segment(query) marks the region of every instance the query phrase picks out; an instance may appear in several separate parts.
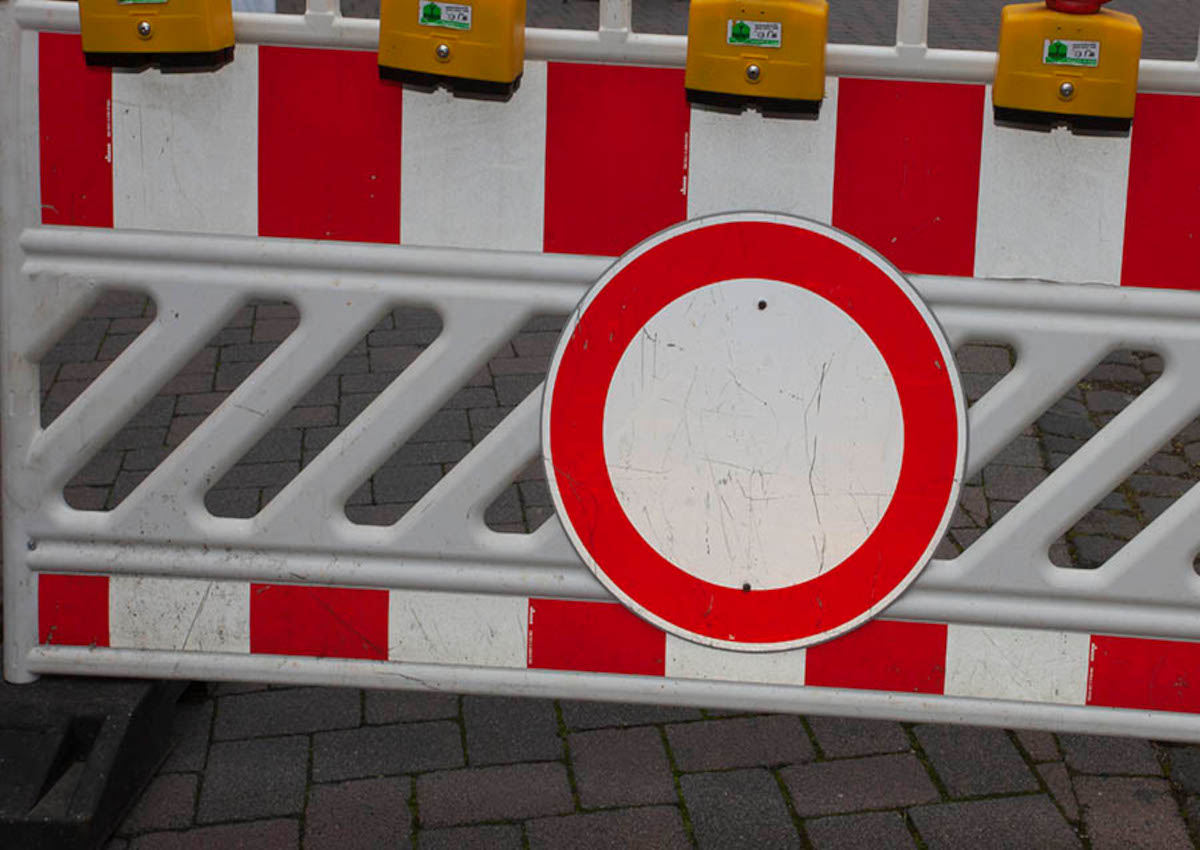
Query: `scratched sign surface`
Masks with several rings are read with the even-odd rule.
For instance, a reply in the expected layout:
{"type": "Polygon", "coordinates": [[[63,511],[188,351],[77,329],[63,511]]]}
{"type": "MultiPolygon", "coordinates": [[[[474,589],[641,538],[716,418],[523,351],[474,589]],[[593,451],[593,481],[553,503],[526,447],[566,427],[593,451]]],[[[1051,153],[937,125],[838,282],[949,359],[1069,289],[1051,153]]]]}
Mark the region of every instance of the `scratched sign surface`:
{"type": "Polygon", "coordinates": [[[958,496],[966,455],[965,407],[950,348],[928,309],[899,273],[862,244],[821,225],[790,217],[743,213],[696,220],[661,233],[622,257],[589,292],[564,332],[546,383],[542,448],[557,512],[582,559],[611,591],[636,613],[675,633],[718,647],[771,650],[807,645],[850,630],[881,610],[917,576],[945,531],[958,496]]]}

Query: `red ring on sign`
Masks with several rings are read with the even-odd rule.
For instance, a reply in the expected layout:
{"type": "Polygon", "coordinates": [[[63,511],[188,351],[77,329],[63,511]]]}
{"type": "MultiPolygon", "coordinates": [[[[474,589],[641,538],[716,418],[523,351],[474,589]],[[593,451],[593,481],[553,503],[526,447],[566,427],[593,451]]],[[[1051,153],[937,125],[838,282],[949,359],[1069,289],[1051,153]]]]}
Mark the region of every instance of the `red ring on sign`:
{"type": "Polygon", "coordinates": [[[560,350],[547,382],[546,455],[552,465],[552,489],[565,525],[596,575],[625,601],[666,628],[727,645],[793,645],[835,635],[866,618],[916,576],[948,515],[962,470],[962,410],[944,353],[925,315],[885,268],[829,235],[794,225],[762,219],[718,222],[672,235],[613,267],[592,292],[560,350]],[[896,490],[881,520],[867,539],[837,566],[810,580],[782,588],[746,591],[709,583],[675,566],[647,543],[624,514],[608,474],[603,445],[604,412],[608,389],[622,355],[641,328],[664,307],[687,292],[718,282],[749,278],[789,283],[826,298],[853,319],[876,345],[891,373],[900,401],[905,441],[896,490]]]}

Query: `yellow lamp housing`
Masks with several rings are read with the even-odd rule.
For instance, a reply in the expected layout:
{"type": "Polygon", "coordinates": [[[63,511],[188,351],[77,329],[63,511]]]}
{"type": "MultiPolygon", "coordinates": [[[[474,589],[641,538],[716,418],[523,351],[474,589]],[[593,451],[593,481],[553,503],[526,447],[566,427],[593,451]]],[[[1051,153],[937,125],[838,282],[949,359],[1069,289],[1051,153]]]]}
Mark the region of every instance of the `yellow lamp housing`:
{"type": "Polygon", "coordinates": [[[828,1],[822,0],[690,0],[685,86],[690,102],[738,112],[750,104],[767,114],[817,114],[824,95],[825,77],[825,55],[828,26],[828,1]]]}
{"type": "Polygon", "coordinates": [[[429,91],[441,84],[459,94],[506,99],[518,88],[523,70],[526,3],[522,0],[482,0],[478,2],[441,2],[437,0],[381,0],[379,59],[380,76],[429,91]]]}
{"type": "Polygon", "coordinates": [[[233,59],[234,35],[231,0],[79,0],[83,52],[87,64],[140,69],[155,64],[165,71],[215,70],[233,59]]]}
{"type": "Polygon", "coordinates": [[[1135,16],[1100,8],[1107,0],[1047,0],[1005,6],[1002,11],[997,67],[992,95],[996,121],[1024,126],[1044,126],[1066,122],[1072,129],[1129,132],[1134,113],[1143,31],[1135,16]]]}

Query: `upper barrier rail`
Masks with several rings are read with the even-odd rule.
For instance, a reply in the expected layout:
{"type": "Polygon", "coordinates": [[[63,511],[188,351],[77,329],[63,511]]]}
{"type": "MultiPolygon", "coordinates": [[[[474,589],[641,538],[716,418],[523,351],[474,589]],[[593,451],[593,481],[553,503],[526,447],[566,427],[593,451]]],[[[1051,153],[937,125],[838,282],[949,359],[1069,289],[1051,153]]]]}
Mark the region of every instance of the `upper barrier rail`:
{"type": "MultiPolygon", "coordinates": [[[[996,60],[996,52],[927,47],[929,0],[898,0],[897,39],[895,46],[828,44],[826,69],[830,75],[983,83],[992,82],[996,60]]],[[[593,31],[532,28],[526,29],[526,57],[536,60],[615,63],[673,67],[685,67],[687,36],[632,32],[632,0],[600,0],[600,29],[593,31]]],[[[237,12],[233,17],[238,42],[370,49],[378,48],[379,21],[342,17],[338,0],[308,0],[304,16],[237,12]]],[[[1149,92],[1174,93],[1200,93],[1200,41],[1195,61],[1141,60],[1138,89],[1149,92]]],[[[78,4],[54,0],[16,0],[13,7],[17,23],[28,30],[79,32],[78,4]]]]}

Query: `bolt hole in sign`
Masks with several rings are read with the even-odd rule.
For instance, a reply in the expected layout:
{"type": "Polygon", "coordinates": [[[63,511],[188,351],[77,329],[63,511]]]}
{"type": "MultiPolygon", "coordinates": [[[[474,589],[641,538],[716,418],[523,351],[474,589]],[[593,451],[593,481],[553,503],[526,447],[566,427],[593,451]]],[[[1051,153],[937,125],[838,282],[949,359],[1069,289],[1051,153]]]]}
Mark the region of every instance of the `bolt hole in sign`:
{"type": "Polygon", "coordinates": [[[915,579],[945,532],[958,498],[966,457],[965,405],[950,347],[935,319],[906,279],[882,257],[846,234],[806,220],[772,214],[738,213],[690,221],[654,235],[617,260],[582,300],[562,335],[548,375],[542,420],[544,457],[552,496],[565,529],[581,558],[602,583],[632,611],[669,632],[710,646],[746,650],[775,650],[810,645],[847,632],[879,613],[915,579]]]}

